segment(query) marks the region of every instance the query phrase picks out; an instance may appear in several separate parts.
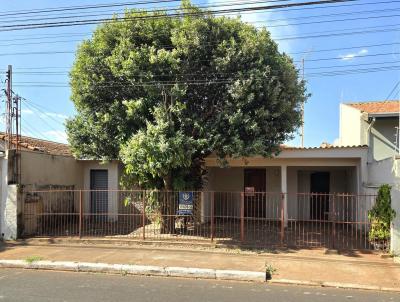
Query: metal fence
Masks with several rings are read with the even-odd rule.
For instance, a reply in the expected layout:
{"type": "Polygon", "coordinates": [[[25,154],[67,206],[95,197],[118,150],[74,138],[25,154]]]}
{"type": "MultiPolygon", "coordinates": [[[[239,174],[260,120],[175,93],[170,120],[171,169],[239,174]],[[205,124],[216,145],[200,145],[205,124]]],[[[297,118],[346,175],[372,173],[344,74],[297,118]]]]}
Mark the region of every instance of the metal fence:
{"type": "Polygon", "coordinates": [[[23,236],[55,236],[101,237],[162,240],[161,239],[207,241],[231,244],[240,244],[258,247],[323,247],[339,249],[369,249],[373,247],[367,236],[370,226],[367,215],[376,200],[374,195],[327,194],[301,193],[292,194],[257,192],[228,192],[198,191],[186,192],[102,190],[59,190],[57,191],[31,191],[22,193],[23,209],[23,236]]]}

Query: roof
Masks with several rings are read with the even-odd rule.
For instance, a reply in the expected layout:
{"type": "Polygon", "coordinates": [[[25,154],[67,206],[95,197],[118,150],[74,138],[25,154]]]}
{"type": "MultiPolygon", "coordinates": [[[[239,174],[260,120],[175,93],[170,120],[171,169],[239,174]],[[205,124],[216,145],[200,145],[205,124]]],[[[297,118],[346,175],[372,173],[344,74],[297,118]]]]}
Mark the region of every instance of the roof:
{"type": "Polygon", "coordinates": [[[368,148],[368,146],[366,145],[358,145],[346,146],[342,146],[334,145],[326,143],[322,143],[321,146],[313,147],[301,147],[291,146],[281,145],[281,149],[282,151],[287,150],[312,150],[337,149],[345,149],[364,148],[368,148]]]}
{"type": "MultiPolygon", "coordinates": [[[[69,145],[40,139],[25,136],[21,136],[21,141],[20,139],[19,145],[22,150],[27,150],[39,152],[54,155],[72,156],[72,154],[69,145]]],[[[0,141],[6,142],[7,138],[4,132],[0,132],[0,141]]],[[[16,142],[15,136],[11,141],[15,148],[16,142]]]]}
{"type": "Polygon", "coordinates": [[[400,100],[389,100],[387,101],[380,101],[368,102],[350,103],[346,104],[348,105],[355,108],[361,110],[359,111],[365,112],[371,114],[394,113],[398,113],[399,112],[400,100]]]}

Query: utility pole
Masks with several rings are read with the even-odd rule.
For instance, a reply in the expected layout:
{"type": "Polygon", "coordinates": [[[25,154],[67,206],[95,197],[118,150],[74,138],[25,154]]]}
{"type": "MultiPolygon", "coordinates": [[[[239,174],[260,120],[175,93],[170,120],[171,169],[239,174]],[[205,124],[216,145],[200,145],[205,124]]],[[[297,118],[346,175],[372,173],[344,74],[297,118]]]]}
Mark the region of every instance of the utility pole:
{"type": "Polygon", "coordinates": [[[9,184],[19,184],[21,175],[21,157],[20,147],[21,134],[20,136],[21,129],[20,125],[21,121],[21,98],[17,95],[13,96],[12,85],[12,66],[9,64],[6,77],[7,86],[6,91],[6,148],[9,165],[9,184]]]}
{"type": "Polygon", "coordinates": [[[13,110],[12,115],[15,119],[15,142],[14,173],[15,171],[14,178],[15,176],[14,182],[20,185],[21,177],[21,143],[20,145],[21,139],[21,100],[20,96],[16,95],[13,99],[13,110]]]}
{"type": "Polygon", "coordinates": [[[12,97],[12,66],[8,64],[8,70],[6,74],[6,84],[7,82],[6,91],[6,150],[10,150],[12,147],[12,110],[13,106],[12,97]]]}
{"type": "MultiPolygon", "coordinates": [[[[304,101],[301,106],[302,113],[302,117],[301,136],[301,147],[304,148],[304,140],[305,132],[304,134],[305,114],[305,106],[304,101]]],[[[305,79],[305,59],[312,53],[313,49],[311,48],[306,52],[302,58],[302,80],[304,83],[305,79]]]]}
{"type": "MultiPolygon", "coordinates": [[[[304,102],[302,102],[301,108],[302,114],[302,118],[301,135],[301,147],[304,148],[304,131],[305,113],[305,109],[304,102]]],[[[305,77],[305,60],[303,56],[302,61],[302,81],[304,81],[305,77]]]]}

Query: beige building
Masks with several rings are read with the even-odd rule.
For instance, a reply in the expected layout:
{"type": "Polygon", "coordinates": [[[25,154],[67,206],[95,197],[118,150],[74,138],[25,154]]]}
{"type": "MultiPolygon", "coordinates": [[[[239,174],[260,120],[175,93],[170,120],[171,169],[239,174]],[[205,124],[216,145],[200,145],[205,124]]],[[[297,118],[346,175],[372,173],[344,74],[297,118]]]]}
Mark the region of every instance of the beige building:
{"type": "MultiPolygon", "coordinates": [[[[17,238],[17,220],[24,210],[21,200],[17,204],[16,197],[18,192],[56,190],[118,190],[121,167],[120,163],[116,161],[104,162],[92,160],[78,160],[73,157],[68,145],[29,137],[22,137],[20,143],[20,162],[17,167],[14,150],[5,152],[6,135],[0,133],[0,150],[4,150],[0,153],[1,163],[1,188],[2,192],[1,213],[1,233],[4,238],[17,238]]],[[[93,195],[87,193],[83,195],[85,210],[89,211],[93,209],[110,213],[117,213],[116,203],[108,202],[111,198],[111,193],[100,193],[93,195]]]]}

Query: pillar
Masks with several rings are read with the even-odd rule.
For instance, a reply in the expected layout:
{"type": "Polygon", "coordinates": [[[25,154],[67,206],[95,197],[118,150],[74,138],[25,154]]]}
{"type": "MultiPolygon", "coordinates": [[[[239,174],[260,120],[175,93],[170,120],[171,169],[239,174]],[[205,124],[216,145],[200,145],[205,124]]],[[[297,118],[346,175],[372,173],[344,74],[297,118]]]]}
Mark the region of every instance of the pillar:
{"type": "Polygon", "coordinates": [[[285,227],[289,226],[288,225],[288,199],[287,192],[288,194],[287,185],[287,167],[286,165],[282,165],[281,168],[281,191],[284,195],[284,203],[283,201],[284,209],[284,215],[285,227]]]}
{"type": "Polygon", "coordinates": [[[400,256],[400,188],[392,188],[391,196],[392,198],[392,207],[396,212],[396,216],[392,223],[391,230],[391,252],[395,255],[400,256]]]}

